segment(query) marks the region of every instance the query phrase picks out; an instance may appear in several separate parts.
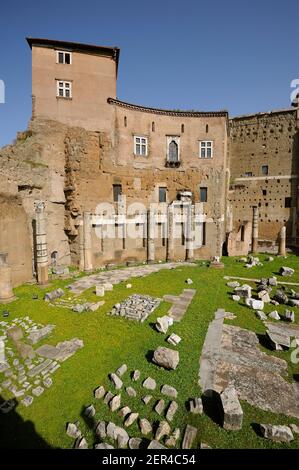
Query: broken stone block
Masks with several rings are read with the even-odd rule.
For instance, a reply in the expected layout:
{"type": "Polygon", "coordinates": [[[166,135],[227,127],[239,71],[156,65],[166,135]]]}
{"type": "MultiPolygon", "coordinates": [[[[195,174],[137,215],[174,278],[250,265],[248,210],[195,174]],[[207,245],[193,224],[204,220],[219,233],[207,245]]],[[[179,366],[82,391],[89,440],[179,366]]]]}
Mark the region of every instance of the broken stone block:
{"type": "Polygon", "coordinates": [[[177,444],[176,443],[180,436],[180,429],[178,428],[176,428],[173,432],[165,441],[165,445],[168,447],[173,447],[177,444]]]}
{"type": "Polygon", "coordinates": [[[108,404],[113,397],[114,396],[109,390],[105,395],[104,399],[104,403],[107,404],[108,404]]]}
{"type": "Polygon", "coordinates": [[[139,413],[130,413],[126,420],[125,421],[124,426],[127,427],[131,426],[137,419],[139,415],[139,413]]]}
{"type": "Polygon", "coordinates": [[[106,443],[98,443],[100,444],[95,444],[95,447],[93,448],[98,449],[113,449],[115,448],[111,445],[106,443]]]}
{"type": "Polygon", "coordinates": [[[130,449],[139,449],[142,443],[142,439],[140,438],[130,438],[128,444],[130,449]]]}
{"type": "Polygon", "coordinates": [[[107,291],[112,291],[113,289],[113,284],[108,282],[106,283],[104,283],[103,286],[106,292],[107,291]]]}
{"type": "Polygon", "coordinates": [[[264,321],[268,320],[267,319],[267,317],[265,313],[261,311],[257,310],[259,311],[255,311],[256,316],[261,320],[264,321]]]}
{"type": "Polygon", "coordinates": [[[144,388],[151,390],[155,390],[156,386],[156,381],[150,377],[148,377],[148,378],[144,380],[143,385],[144,388]]]}
{"type": "Polygon", "coordinates": [[[251,296],[252,289],[249,285],[245,284],[244,285],[237,287],[234,290],[235,294],[241,296],[239,297],[250,298],[251,296]]]}
{"type": "Polygon", "coordinates": [[[295,270],[291,268],[287,267],[284,267],[284,266],[280,268],[280,275],[285,276],[292,276],[294,274],[295,270]]]}
{"type": "Polygon", "coordinates": [[[193,284],[193,280],[189,278],[187,278],[185,282],[189,285],[193,284]]]}
{"type": "Polygon", "coordinates": [[[271,311],[273,312],[269,313],[268,317],[276,320],[280,320],[280,316],[277,311],[271,311]]]}
{"type": "Polygon", "coordinates": [[[299,299],[290,299],[288,302],[289,305],[295,307],[299,307],[299,299]]]}
{"type": "Polygon", "coordinates": [[[110,400],[109,405],[109,406],[112,412],[117,411],[115,410],[119,409],[121,402],[121,396],[120,394],[115,396],[110,400]]]}
{"type": "Polygon", "coordinates": [[[140,377],[140,375],[141,375],[139,370],[135,370],[132,375],[132,380],[134,381],[138,381],[140,377]]]}
{"type": "Polygon", "coordinates": [[[286,321],[293,323],[295,322],[295,315],[294,311],[286,310],[285,313],[285,317],[286,321]]]}
{"type": "Polygon", "coordinates": [[[290,424],[291,431],[296,434],[299,434],[299,426],[295,424],[290,424]]]}
{"type": "Polygon", "coordinates": [[[103,286],[101,285],[96,285],[96,296],[98,296],[103,297],[105,294],[105,290],[103,286]]]}
{"type": "Polygon", "coordinates": [[[260,424],[260,428],[263,436],[268,439],[272,440],[276,442],[283,442],[288,443],[294,440],[294,437],[290,427],[283,425],[274,425],[260,424]]]}
{"type": "Polygon", "coordinates": [[[127,290],[128,289],[132,288],[132,284],[128,283],[126,286],[127,290]]]}
{"type": "Polygon", "coordinates": [[[228,282],[227,285],[228,287],[232,288],[236,289],[234,288],[240,287],[240,283],[237,281],[231,281],[233,282],[228,282]]]}
{"type": "Polygon", "coordinates": [[[127,366],[128,365],[124,364],[118,368],[116,372],[116,374],[120,377],[126,373],[127,371],[127,366]]]}
{"type": "Polygon", "coordinates": [[[44,388],[40,386],[37,387],[33,389],[32,390],[32,394],[38,397],[39,396],[44,392],[44,388]]]}
{"type": "Polygon", "coordinates": [[[166,422],[168,421],[161,421],[159,425],[155,435],[155,440],[159,441],[162,437],[167,436],[170,434],[171,428],[170,430],[170,425],[166,422]]]}
{"type": "Polygon", "coordinates": [[[189,404],[190,412],[194,414],[202,414],[203,412],[203,406],[201,398],[197,397],[198,398],[191,399],[189,402],[189,404]]]}
{"type": "Polygon", "coordinates": [[[84,411],[84,415],[88,417],[89,418],[94,417],[96,412],[96,411],[93,405],[89,405],[84,411]]]}
{"type": "Polygon", "coordinates": [[[280,304],[287,304],[288,302],[288,297],[284,292],[284,291],[280,289],[278,290],[277,290],[274,296],[274,300],[276,301],[280,304]]]}
{"type": "Polygon", "coordinates": [[[147,419],[144,418],[139,420],[139,424],[140,430],[143,435],[146,435],[152,432],[152,427],[150,423],[147,419]]]}
{"type": "Polygon", "coordinates": [[[164,446],[159,442],[156,440],[152,440],[149,445],[148,448],[149,449],[165,449],[165,446],[164,446]]]}
{"type": "Polygon", "coordinates": [[[105,421],[102,420],[98,422],[95,429],[96,436],[97,436],[101,439],[107,438],[106,437],[106,425],[105,421]]]}
{"type": "Polygon", "coordinates": [[[158,317],[156,321],[156,326],[155,324],[157,331],[166,334],[170,324],[173,324],[173,320],[172,318],[165,315],[166,316],[160,317],[158,317]]]}
{"type": "Polygon", "coordinates": [[[131,409],[127,406],[126,406],[122,408],[121,409],[119,413],[119,415],[123,418],[129,414],[131,413],[131,409]]]}
{"type": "Polygon", "coordinates": [[[172,333],[168,338],[167,341],[168,343],[173,345],[176,346],[181,342],[181,337],[176,334],[172,333]]]}
{"type": "Polygon", "coordinates": [[[165,401],[162,399],[160,399],[155,406],[155,408],[154,408],[156,412],[160,415],[163,413],[165,406],[165,401]]]}
{"type": "Polygon", "coordinates": [[[213,448],[206,443],[202,442],[200,444],[200,449],[211,449],[213,448]]]}
{"type": "Polygon", "coordinates": [[[106,432],[107,436],[108,437],[112,439],[114,439],[114,434],[116,426],[114,423],[110,422],[109,422],[106,428],[106,432]]]}
{"type": "Polygon", "coordinates": [[[129,440],[129,436],[127,432],[122,428],[118,426],[116,426],[114,432],[114,438],[117,442],[118,448],[125,448],[127,445],[129,440]]]}
{"type": "Polygon", "coordinates": [[[282,350],[282,347],[286,348],[290,348],[290,337],[281,333],[267,330],[266,333],[274,350],[278,350],[276,351],[282,350]]]}
{"type": "Polygon", "coordinates": [[[152,398],[152,396],[151,395],[147,395],[143,397],[142,396],[142,401],[147,405],[150,401],[152,398]]]}
{"type": "Polygon", "coordinates": [[[73,423],[68,423],[67,425],[66,434],[70,437],[77,439],[77,438],[81,437],[81,432],[78,427],[77,424],[73,423]]]}
{"type": "Polygon", "coordinates": [[[153,362],[162,367],[169,370],[171,369],[174,370],[176,369],[179,363],[179,352],[165,347],[164,347],[159,346],[155,351],[153,357],[153,362]]]}
{"type": "Polygon", "coordinates": [[[177,398],[178,393],[176,389],[170,385],[164,384],[161,388],[161,393],[168,396],[172,398],[177,398]]]}
{"type": "Polygon", "coordinates": [[[114,385],[116,389],[121,389],[123,385],[123,383],[121,379],[114,373],[112,373],[111,375],[110,373],[110,378],[114,385]]]}
{"type": "Polygon", "coordinates": [[[127,387],[126,390],[127,394],[131,397],[136,397],[137,395],[137,394],[134,388],[130,387],[127,387]]]}
{"type": "Polygon", "coordinates": [[[273,287],[277,286],[277,278],[273,276],[274,277],[269,278],[268,281],[269,286],[273,286],[273,287]]]}
{"type": "Polygon", "coordinates": [[[182,449],[191,449],[197,434],[197,429],[194,427],[188,424],[186,427],[182,444],[182,449]]]}
{"type": "Polygon", "coordinates": [[[239,302],[241,298],[240,297],[239,295],[232,295],[232,300],[236,302],[239,302]]]}
{"type": "Polygon", "coordinates": [[[46,388],[50,388],[52,386],[53,382],[51,378],[49,377],[48,377],[44,379],[43,384],[46,388]]]}
{"type": "Polygon", "coordinates": [[[265,303],[269,303],[271,301],[268,291],[264,290],[262,290],[258,292],[258,296],[260,300],[261,300],[265,303]]]}
{"type": "Polygon", "coordinates": [[[178,408],[178,404],[174,401],[171,401],[170,405],[169,406],[166,414],[166,418],[168,421],[172,421],[176,412],[178,408]]]}
{"type": "Polygon", "coordinates": [[[44,299],[44,300],[48,302],[53,301],[63,296],[64,295],[64,291],[60,288],[57,289],[49,293],[46,293],[44,299]]]}
{"type": "Polygon", "coordinates": [[[75,445],[74,448],[77,449],[88,449],[88,445],[86,439],[84,437],[80,437],[75,441],[75,445]]]}
{"type": "Polygon", "coordinates": [[[245,301],[246,305],[255,310],[263,310],[264,306],[264,302],[261,300],[257,300],[253,298],[246,298],[245,301]]]}
{"type": "Polygon", "coordinates": [[[243,412],[240,404],[236,390],[233,386],[228,386],[220,395],[223,413],[223,425],[224,429],[229,430],[236,431],[242,429],[243,416],[243,412]]]}
{"type": "Polygon", "coordinates": [[[105,388],[102,386],[100,386],[96,388],[94,392],[94,396],[96,399],[100,399],[104,396],[106,392],[105,393],[105,388]]]}

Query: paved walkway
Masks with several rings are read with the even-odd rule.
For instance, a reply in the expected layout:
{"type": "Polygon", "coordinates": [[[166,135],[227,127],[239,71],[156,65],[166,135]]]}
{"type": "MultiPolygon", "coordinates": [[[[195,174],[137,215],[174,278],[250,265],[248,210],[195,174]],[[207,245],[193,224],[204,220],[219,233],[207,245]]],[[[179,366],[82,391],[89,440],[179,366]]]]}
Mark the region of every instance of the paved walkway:
{"type": "Polygon", "coordinates": [[[174,321],[181,321],[196,292],[196,289],[184,289],[182,293],[178,296],[170,295],[164,295],[162,299],[172,304],[172,307],[168,310],[168,315],[174,319],[174,321]]]}
{"type": "Polygon", "coordinates": [[[112,270],[84,276],[68,286],[69,290],[76,295],[80,295],[86,290],[97,285],[100,286],[109,283],[114,284],[118,284],[121,282],[126,281],[134,277],[145,277],[152,273],[157,272],[163,269],[173,269],[184,266],[195,266],[194,263],[184,262],[171,262],[169,263],[164,263],[145,265],[112,270]]]}

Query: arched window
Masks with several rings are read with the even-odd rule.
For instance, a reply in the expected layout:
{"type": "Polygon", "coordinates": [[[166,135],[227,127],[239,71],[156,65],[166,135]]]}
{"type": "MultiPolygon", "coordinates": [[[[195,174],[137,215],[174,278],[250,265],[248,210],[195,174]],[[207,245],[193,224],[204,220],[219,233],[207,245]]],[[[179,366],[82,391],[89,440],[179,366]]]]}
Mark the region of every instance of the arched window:
{"type": "Polygon", "coordinates": [[[52,266],[56,266],[57,265],[58,257],[58,253],[57,251],[53,251],[51,254],[51,262],[52,266]]]}
{"type": "Polygon", "coordinates": [[[155,132],[155,122],[152,122],[152,132],[155,132]]]}
{"type": "Polygon", "coordinates": [[[184,133],[184,124],[181,124],[181,133],[184,133]]]}
{"type": "Polygon", "coordinates": [[[178,144],[173,140],[172,140],[169,145],[169,162],[178,162],[178,144]]]}
{"type": "Polygon", "coordinates": [[[125,115],[124,120],[124,127],[127,127],[127,118],[125,115]]]}

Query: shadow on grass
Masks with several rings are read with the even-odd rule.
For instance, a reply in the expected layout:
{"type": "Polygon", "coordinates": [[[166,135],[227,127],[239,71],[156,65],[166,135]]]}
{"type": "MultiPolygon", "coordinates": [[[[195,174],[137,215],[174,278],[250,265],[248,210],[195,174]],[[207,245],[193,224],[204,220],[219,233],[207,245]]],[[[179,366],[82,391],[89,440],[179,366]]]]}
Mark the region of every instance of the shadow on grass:
{"type": "Polygon", "coordinates": [[[260,424],[256,423],[251,423],[251,425],[250,425],[255,433],[258,437],[263,437],[263,433],[262,435],[260,424]]]}
{"type": "Polygon", "coordinates": [[[206,415],[216,424],[220,426],[224,425],[223,424],[223,415],[220,397],[218,393],[213,390],[206,390],[204,394],[202,396],[203,410],[206,415]]]}
{"type": "MultiPolygon", "coordinates": [[[[5,414],[0,413],[1,424],[0,429],[0,448],[11,449],[48,449],[53,448],[36,432],[34,423],[31,421],[26,421],[17,413],[16,409],[19,403],[15,400],[15,406],[12,410],[5,414]]],[[[0,395],[0,406],[6,401],[0,395]]]]}
{"type": "Polygon", "coordinates": [[[271,347],[271,344],[269,338],[264,334],[256,333],[257,336],[259,341],[259,344],[263,347],[271,351],[273,351],[273,347],[271,347]]]}
{"type": "Polygon", "coordinates": [[[86,408],[88,407],[82,406],[81,412],[80,414],[88,428],[92,431],[93,435],[93,440],[94,442],[98,442],[98,437],[96,433],[97,421],[93,416],[90,416],[86,414],[86,408]]]}
{"type": "Polygon", "coordinates": [[[152,363],[153,356],[154,354],[154,350],[149,350],[146,354],[145,356],[146,360],[150,363],[152,363]]]}

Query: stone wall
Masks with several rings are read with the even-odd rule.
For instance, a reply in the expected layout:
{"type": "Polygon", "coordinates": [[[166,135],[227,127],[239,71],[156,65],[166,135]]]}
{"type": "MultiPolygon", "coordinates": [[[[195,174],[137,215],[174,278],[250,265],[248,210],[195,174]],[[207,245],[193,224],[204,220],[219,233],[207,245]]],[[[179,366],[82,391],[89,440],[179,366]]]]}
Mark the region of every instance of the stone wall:
{"type": "MultiPolygon", "coordinates": [[[[292,245],[298,245],[297,226],[297,198],[298,176],[298,134],[296,109],[285,110],[238,117],[230,120],[230,187],[228,201],[228,211],[230,215],[230,222],[228,226],[228,232],[240,233],[242,228],[252,222],[253,205],[259,208],[259,246],[261,250],[274,249],[281,226],[287,225],[287,244],[292,245]]],[[[245,242],[242,252],[247,253],[248,246],[245,242]]],[[[231,245],[230,254],[234,254],[235,250],[231,245]]]]}

